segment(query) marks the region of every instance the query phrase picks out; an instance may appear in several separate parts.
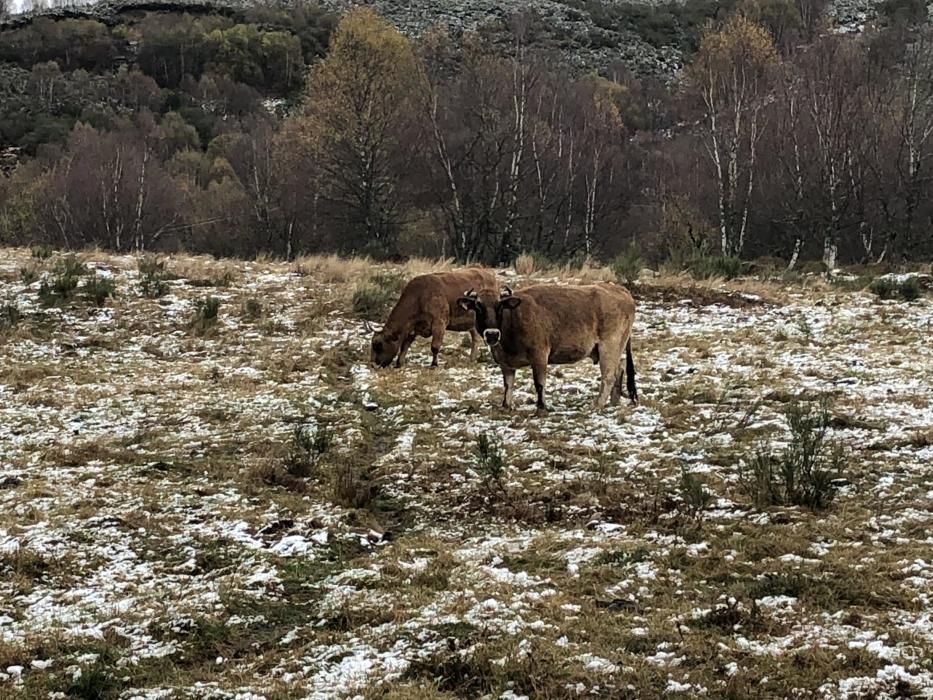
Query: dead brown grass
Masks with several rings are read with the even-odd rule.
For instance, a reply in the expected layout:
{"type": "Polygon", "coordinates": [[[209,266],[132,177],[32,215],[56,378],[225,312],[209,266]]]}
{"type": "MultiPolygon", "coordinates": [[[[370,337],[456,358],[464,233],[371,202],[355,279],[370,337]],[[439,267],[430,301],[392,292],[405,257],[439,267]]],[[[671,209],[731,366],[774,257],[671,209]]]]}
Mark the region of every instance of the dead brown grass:
{"type": "Polygon", "coordinates": [[[174,255],[166,258],[166,268],[172,274],[196,286],[228,287],[233,284],[240,278],[242,266],[235,261],[227,260],[220,260],[207,256],[174,255]]]}
{"type": "MultiPolygon", "coordinates": [[[[256,533],[278,517],[292,522],[273,536],[328,530],[332,539],[306,560],[211,541],[192,543],[197,570],[236,590],[260,561],[279,571],[287,593],[274,591],[241,607],[275,622],[274,634],[264,623],[226,630],[221,623],[181,640],[183,652],[149,668],[130,668],[117,686],[122,694],[150,687],[216,683],[217,691],[248,687],[271,698],[292,698],[306,689],[299,679],[290,687],[268,678],[271,668],[299,669],[304,658],[357,638],[377,647],[395,633],[436,642],[437,656],[417,661],[403,678],[383,686],[372,678],[363,697],[409,700],[496,695],[508,689],[533,697],[572,697],[576,682],[605,697],[661,697],[670,679],[705,687],[707,697],[798,696],[828,680],[875,674],[877,656],[845,646],[809,649],[797,631],[819,625],[836,634],[844,625],[897,638],[898,619],[916,614],[922,602],[903,570],[910,561],[927,560],[925,521],[908,519],[911,510],[925,510],[923,476],[893,472],[902,488],[881,499],[853,488],[832,511],[816,517],[790,508],[751,512],[727,471],[757,440],[778,431],[769,421],[801,387],[767,358],[749,360],[740,353],[772,342],[775,329],[672,333],[660,313],[636,353],[648,389],[640,410],[658,415],[658,427],[648,438],[635,420],[636,440],[590,444],[588,414],[572,412],[546,424],[523,409],[508,417],[497,412],[500,385],[477,391],[473,366],[453,338],[445,343],[443,370],[369,371],[365,339],[342,340],[354,281],[390,271],[407,275],[449,267],[450,261],[417,260],[401,267],[324,257],[321,276],[264,279],[261,291],[236,286],[258,271],[283,274],[296,266],[267,260],[242,265],[223,304],[252,336],[244,343],[233,328],[209,340],[173,337],[178,322],[150,301],[127,301],[115,326],[84,331],[85,317],[55,324],[50,332],[56,347],[72,346],[60,361],[4,359],[0,379],[20,391],[6,395],[16,407],[53,407],[60,423],[86,408],[119,399],[159,423],[111,440],[79,435],[22,448],[7,461],[24,478],[1,493],[17,500],[0,518],[9,532],[36,523],[82,523],[104,512],[120,519],[102,529],[75,527],[75,539],[131,538],[141,558],[171,569],[187,556],[171,539],[186,523],[241,522],[256,533]],[[339,420],[339,453],[319,472],[299,479],[281,468],[292,425],[309,418],[309,400],[324,417],[339,420]],[[509,466],[503,494],[483,487],[468,453],[474,426],[483,424],[524,436],[506,444],[509,466]],[[702,476],[715,501],[703,518],[688,519],[678,483],[683,442],[698,446],[712,471],[702,476]],[[337,584],[353,587],[351,603],[329,612],[320,630],[314,599],[328,592],[325,575],[367,568],[374,576],[337,584]],[[490,598],[515,617],[518,634],[473,625],[477,607],[490,598]],[[736,642],[739,634],[754,642],[789,644],[787,654],[756,656],[736,642]],[[723,352],[761,373],[706,372],[723,352]],[[790,610],[753,609],[755,598],[784,595],[797,599],[790,610]],[[879,546],[875,539],[887,523],[865,527],[870,518],[892,519],[897,539],[879,546]],[[586,666],[581,653],[593,654],[619,667],[606,675],[586,666]],[[661,650],[683,659],[677,667],[656,667],[647,660],[661,650]],[[88,488],[75,499],[51,475],[64,475],[88,488]],[[370,529],[394,535],[375,546],[358,545],[370,529]],[[490,575],[487,566],[534,578],[539,584],[490,575]],[[244,650],[242,664],[213,662],[230,650],[244,650]],[[611,538],[593,532],[595,521],[621,526],[611,538]],[[764,393],[755,429],[742,419],[764,393]],[[261,299],[266,317],[246,312],[244,299],[261,299]],[[124,350],[134,335],[146,336],[135,357],[124,350]],[[814,554],[813,542],[839,542],[831,553],[814,554]],[[302,629],[292,642],[279,646],[277,640],[296,625],[302,629]],[[395,451],[403,431],[412,431],[411,449],[395,451]],[[444,624],[432,625],[419,615],[434,608],[444,624]],[[743,607],[725,609],[722,596],[735,596],[743,607]],[[525,544],[515,549],[494,543],[514,538],[525,544]],[[631,459],[639,468],[622,472],[620,462],[631,459]],[[714,609],[694,621],[693,608],[714,609]],[[740,668],[733,677],[723,671],[732,662],[740,668]],[[259,373],[234,374],[241,365],[259,373]]],[[[838,429],[869,430],[874,449],[852,472],[877,478],[898,461],[889,451],[922,449],[930,444],[929,430],[888,438],[871,405],[839,390],[838,429]]],[[[643,282],[643,299],[754,308],[761,302],[739,298],[743,282],[694,281],[677,275],[643,282]]],[[[17,591],[42,588],[44,575],[62,576],[58,561],[35,562],[9,560],[17,591]]],[[[16,417],[20,436],[45,429],[46,413],[24,409],[16,417]]],[[[595,371],[554,370],[554,388],[595,381],[595,371]]],[[[568,267],[533,274],[572,283],[603,272],[568,267]]],[[[890,310],[884,322],[869,327],[888,346],[902,316],[890,310]]],[[[0,646],[0,667],[34,659],[37,652],[0,646]]],[[[29,700],[62,691],[60,669],[51,670],[54,684],[23,691],[29,700]]],[[[782,349],[819,350],[788,331],[782,349]]],[[[774,283],[772,304],[803,290],[774,283]]],[[[193,300],[211,292],[184,284],[174,294],[193,300]]],[[[608,417],[623,431],[634,414],[622,410],[608,417]]],[[[828,288],[813,299],[844,298],[842,290],[828,288]]],[[[411,357],[423,358],[427,343],[420,340],[411,357]]],[[[519,374],[527,399],[531,377],[519,374]]],[[[209,280],[214,267],[193,270],[209,280]]],[[[926,652],[928,639],[909,642],[926,652]]],[[[869,325],[851,320],[853,333],[869,325]]]]}
{"type": "Polygon", "coordinates": [[[313,255],[296,258],[292,268],[294,272],[300,275],[313,277],[316,282],[326,284],[344,284],[366,276],[374,266],[373,260],[364,257],[344,258],[334,255],[313,255]]]}
{"type": "Polygon", "coordinates": [[[517,274],[524,276],[530,276],[539,271],[536,258],[532,255],[524,253],[517,257],[514,263],[514,268],[517,274]]]}
{"type": "Polygon", "coordinates": [[[458,267],[454,259],[450,258],[429,259],[425,258],[412,258],[404,263],[402,266],[403,275],[407,278],[429,273],[450,271],[458,267]]]}

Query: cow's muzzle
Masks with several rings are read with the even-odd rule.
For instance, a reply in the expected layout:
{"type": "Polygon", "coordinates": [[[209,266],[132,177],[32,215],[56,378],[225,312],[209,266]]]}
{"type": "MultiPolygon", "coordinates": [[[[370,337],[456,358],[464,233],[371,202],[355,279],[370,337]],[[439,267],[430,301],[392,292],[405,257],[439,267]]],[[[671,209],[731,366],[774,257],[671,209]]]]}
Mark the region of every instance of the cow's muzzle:
{"type": "Polygon", "coordinates": [[[498,345],[501,339],[501,332],[497,329],[486,329],[483,334],[484,341],[491,347],[498,345]]]}

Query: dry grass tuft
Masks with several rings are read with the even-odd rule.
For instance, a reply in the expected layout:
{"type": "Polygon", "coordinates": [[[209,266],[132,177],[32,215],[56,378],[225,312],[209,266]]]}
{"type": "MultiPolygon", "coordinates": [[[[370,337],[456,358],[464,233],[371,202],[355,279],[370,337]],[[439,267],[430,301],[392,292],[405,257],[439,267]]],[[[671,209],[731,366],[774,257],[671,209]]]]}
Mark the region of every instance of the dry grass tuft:
{"type": "Polygon", "coordinates": [[[567,264],[560,267],[557,271],[558,278],[563,281],[577,281],[582,283],[611,282],[616,280],[616,276],[613,270],[607,266],[591,261],[587,261],[581,265],[567,264]]]}
{"type": "Polygon", "coordinates": [[[239,280],[241,266],[234,261],[218,260],[209,256],[186,256],[171,256],[165,262],[165,266],[171,274],[202,286],[208,286],[227,287],[239,280]]]}
{"type": "Polygon", "coordinates": [[[439,259],[413,258],[403,264],[401,267],[403,274],[406,278],[410,278],[419,275],[436,272],[444,272],[454,270],[457,266],[453,258],[439,259]]]}
{"type": "Polygon", "coordinates": [[[534,274],[539,271],[538,260],[535,256],[527,253],[523,253],[517,257],[514,263],[514,267],[517,274],[525,276],[529,276],[534,274]]]}
{"type": "Polygon", "coordinates": [[[293,270],[296,274],[312,277],[315,282],[326,284],[340,284],[350,282],[361,277],[368,275],[374,266],[373,260],[365,257],[343,258],[336,255],[315,255],[311,256],[303,256],[296,259],[293,265],[293,270]]]}

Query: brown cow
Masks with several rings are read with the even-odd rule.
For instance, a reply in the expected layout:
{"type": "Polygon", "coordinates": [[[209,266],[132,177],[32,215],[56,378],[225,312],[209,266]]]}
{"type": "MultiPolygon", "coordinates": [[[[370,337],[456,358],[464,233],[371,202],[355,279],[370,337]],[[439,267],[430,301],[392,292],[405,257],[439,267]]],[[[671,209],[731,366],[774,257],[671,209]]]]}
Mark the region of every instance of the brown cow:
{"type": "Polygon", "coordinates": [[[386,368],[395,358],[397,367],[401,367],[411,344],[417,336],[431,337],[432,367],[438,367],[437,357],[446,331],[469,332],[471,337],[471,359],[475,359],[479,349],[479,336],[475,328],[475,321],[473,312],[458,305],[458,299],[471,290],[489,290],[490,294],[498,296],[498,283],[494,272],[480,268],[469,268],[457,271],[432,273],[416,276],[406,284],[398,301],[390,313],[383,328],[373,331],[371,346],[371,361],[386,368]]]}
{"type": "Polygon", "coordinates": [[[502,370],[505,389],[503,407],[511,408],[516,369],[531,365],[539,410],[548,411],[543,399],[547,365],[575,363],[587,357],[600,364],[601,384],[596,406],[603,408],[611,397],[613,405],[617,405],[621,396],[623,376],[627,374],[627,390],[633,404],[637,403],[634,366],[631,349],[631,335],[636,305],[627,288],[611,283],[597,283],[588,285],[570,286],[543,284],[531,286],[514,293],[506,287],[500,297],[488,291],[469,294],[459,300],[461,307],[474,311],[477,329],[491,349],[494,358],[502,370]],[[623,349],[625,353],[625,366],[621,365],[623,349]]]}

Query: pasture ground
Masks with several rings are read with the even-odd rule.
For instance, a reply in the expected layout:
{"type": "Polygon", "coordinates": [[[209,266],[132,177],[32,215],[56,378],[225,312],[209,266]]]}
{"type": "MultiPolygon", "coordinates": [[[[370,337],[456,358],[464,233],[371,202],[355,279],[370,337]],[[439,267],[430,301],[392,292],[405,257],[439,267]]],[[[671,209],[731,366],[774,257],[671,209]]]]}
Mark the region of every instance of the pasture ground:
{"type": "MultiPolygon", "coordinates": [[[[642,404],[594,411],[599,369],[588,363],[550,370],[551,415],[535,416],[530,374],[520,370],[513,414],[500,410],[501,378],[486,352],[470,363],[464,335],[449,335],[434,372],[425,339],[413,345],[408,368],[375,371],[368,366],[368,340],[351,310],[354,288],[375,275],[370,291],[417,270],[333,259],[240,263],[169,257],[162,296],[142,296],[136,258],[82,253],[90,272],[115,283],[114,296],[96,307],[81,287],[57,300],[44,282],[59,259],[0,250],[0,696],[30,698],[376,698],[933,697],[933,300],[880,301],[868,293],[806,278],[793,284],[656,279],[637,285],[634,348],[642,404]],[[787,405],[820,397],[831,399],[831,439],[842,447],[844,468],[828,510],[755,505],[739,474],[756,450],[779,450],[788,443],[787,405]],[[493,439],[484,460],[475,453],[481,434],[493,439]]],[[[516,290],[529,279],[503,271],[516,290]]]]}

